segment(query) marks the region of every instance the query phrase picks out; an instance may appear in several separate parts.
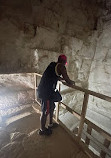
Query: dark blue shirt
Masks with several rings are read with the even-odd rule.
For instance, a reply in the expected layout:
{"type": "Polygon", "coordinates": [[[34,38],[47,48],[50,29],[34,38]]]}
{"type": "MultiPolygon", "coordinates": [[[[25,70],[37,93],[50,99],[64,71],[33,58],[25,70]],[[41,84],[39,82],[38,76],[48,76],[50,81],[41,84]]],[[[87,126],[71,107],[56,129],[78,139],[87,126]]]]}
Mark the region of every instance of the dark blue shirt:
{"type": "Polygon", "coordinates": [[[59,76],[56,75],[55,68],[57,63],[55,62],[51,62],[48,66],[44,72],[42,77],[40,81],[40,83],[38,87],[38,92],[39,98],[44,99],[51,99],[51,97],[53,93],[56,88],[57,83],[59,76]]]}

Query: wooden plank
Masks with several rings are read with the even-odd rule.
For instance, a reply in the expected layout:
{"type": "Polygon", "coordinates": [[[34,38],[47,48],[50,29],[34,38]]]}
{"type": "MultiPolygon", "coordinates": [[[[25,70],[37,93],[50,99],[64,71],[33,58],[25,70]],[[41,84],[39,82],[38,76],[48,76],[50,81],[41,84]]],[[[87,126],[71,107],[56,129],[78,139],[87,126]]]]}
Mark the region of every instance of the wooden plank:
{"type": "MultiPolygon", "coordinates": [[[[59,113],[59,109],[60,103],[59,101],[56,106],[56,122],[58,122],[59,113]]],[[[59,84],[59,93],[61,89],[61,84],[59,84]]]]}
{"type": "Polygon", "coordinates": [[[110,141],[111,141],[111,135],[96,125],[87,119],[85,119],[85,123],[95,130],[102,135],[102,136],[110,141]]]}
{"type": "Polygon", "coordinates": [[[40,102],[36,99],[35,102],[37,102],[38,105],[41,106],[40,102]]]}
{"type": "Polygon", "coordinates": [[[73,88],[82,92],[84,92],[90,95],[100,98],[109,102],[111,102],[111,97],[98,93],[90,90],[79,87],[75,85],[73,85],[73,86],[66,83],[67,82],[62,82],[63,84],[69,87],[73,88]]]}
{"type": "Polygon", "coordinates": [[[99,149],[101,149],[111,157],[111,150],[108,149],[96,139],[85,131],[83,131],[86,136],[99,147],[101,148],[99,149]]]}
{"type": "Polygon", "coordinates": [[[56,122],[58,122],[59,112],[59,108],[60,102],[58,102],[58,104],[56,106],[56,122]]]}
{"type": "Polygon", "coordinates": [[[79,127],[78,132],[78,138],[81,139],[82,132],[85,120],[85,118],[87,107],[88,102],[89,94],[85,93],[84,95],[83,108],[82,106],[81,118],[79,127]]]}
{"type": "Polygon", "coordinates": [[[35,83],[34,87],[35,91],[35,101],[37,98],[37,90],[36,92],[37,88],[37,77],[34,73],[34,79],[35,83]]]}
{"type": "Polygon", "coordinates": [[[37,113],[41,114],[41,109],[39,105],[40,104],[35,103],[37,104],[33,104],[32,106],[33,108],[36,112],[37,113]]]}
{"type": "Polygon", "coordinates": [[[42,75],[37,73],[33,73],[36,75],[40,77],[42,77],[42,75]]]}
{"type": "MultiPolygon", "coordinates": [[[[87,126],[87,133],[91,135],[92,129],[90,126],[87,126]]],[[[90,143],[90,139],[86,136],[85,144],[86,143],[88,146],[90,143]]]]}
{"type": "MultiPolygon", "coordinates": [[[[105,138],[104,145],[107,149],[108,149],[110,145],[110,141],[109,141],[106,139],[105,138]]],[[[100,154],[102,158],[105,158],[106,157],[106,153],[103,151],[102,150],[100,154]]]]}
{"type": "Polygon", "coordinates": [[[67,110],[75,116],[80,120],[81,116],[81,115],[76,112],[68,106],[62,102],[61,101],[61,106],[65,109],[67,110]]]}

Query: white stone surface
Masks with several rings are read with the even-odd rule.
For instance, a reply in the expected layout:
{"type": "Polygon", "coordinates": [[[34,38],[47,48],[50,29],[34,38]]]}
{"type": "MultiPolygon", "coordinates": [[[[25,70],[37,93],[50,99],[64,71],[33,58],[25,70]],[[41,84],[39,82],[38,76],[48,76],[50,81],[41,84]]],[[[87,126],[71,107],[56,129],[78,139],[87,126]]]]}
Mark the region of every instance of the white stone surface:
{"type": "MultiPolygon", "coordinates": [[[[111,44],[110,40],[111,34],[111,22],[106,22],[104,26],[103,24],[103,31],[98,39],[97,44],[96,50],[95,54],[94,59],[92,62],[92,63],[89,76],[89,89],[90,89],[96,92],[104,94],[111,97],[111,87],[110,89],[111,83],[111,48],[111,44]]],[[[93,98],[91,98],[89,106],[92,110],[97,111],[101,113],[101,115],[104,115],[110,118],[111,120],[111,103],[109,103],[105,101],[99,99],[93,98]]],[[[111,128],[110,126],[109,128],[111,128]]]]}

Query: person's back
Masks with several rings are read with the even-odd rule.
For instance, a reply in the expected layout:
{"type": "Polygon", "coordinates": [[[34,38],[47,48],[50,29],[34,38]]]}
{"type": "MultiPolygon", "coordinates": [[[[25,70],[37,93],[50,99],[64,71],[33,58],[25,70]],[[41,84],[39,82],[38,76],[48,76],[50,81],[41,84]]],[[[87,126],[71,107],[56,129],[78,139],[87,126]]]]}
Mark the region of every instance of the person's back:
{"type": "Polygon", "coordinates": [[[43,99],[50,99],[51,94],[52,94],[56,87],[58,79],[59,79],[59,76],[56,75],[55,68],[57,64],[56,62],[51,62],[48,66],[44,72],[39,85],[38,88],[39,97],[43,99]]]}

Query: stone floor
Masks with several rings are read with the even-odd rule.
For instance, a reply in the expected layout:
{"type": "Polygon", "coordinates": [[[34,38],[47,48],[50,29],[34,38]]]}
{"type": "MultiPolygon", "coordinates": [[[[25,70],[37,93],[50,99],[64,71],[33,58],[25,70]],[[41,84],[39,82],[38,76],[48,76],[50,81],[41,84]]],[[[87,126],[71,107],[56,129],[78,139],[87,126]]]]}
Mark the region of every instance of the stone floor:
{"type": "Polygon", "coordinates": [[[10,137],[10,138],[7,145],[1,147],[0,154],[0,158],[89,158],[74,141],[68,134],[60,125],[55,129],[53,129],[53,132],[51,136],[41,136],[37,134],[37,130],[39,129],[40,125],[40,120],[39,122],[40,116],[39,112],[38,114],[34,112],[31,115],[19,120],[12,123],[7,126],[5,130],[9,135],[10,136],[14,135],[15,132],[15,137],[10,137]],[[17,135],[18,133],[18,137],[17,135]]]}

